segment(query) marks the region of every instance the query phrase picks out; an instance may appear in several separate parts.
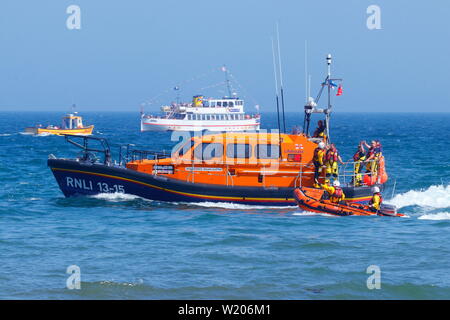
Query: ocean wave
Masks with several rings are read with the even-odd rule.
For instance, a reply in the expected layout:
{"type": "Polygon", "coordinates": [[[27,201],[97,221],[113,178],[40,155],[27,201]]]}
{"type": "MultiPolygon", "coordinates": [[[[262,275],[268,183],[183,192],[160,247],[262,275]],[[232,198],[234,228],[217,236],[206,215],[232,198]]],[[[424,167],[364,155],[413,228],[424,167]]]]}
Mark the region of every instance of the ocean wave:
{"type": "Polygon", "coordinates": [[[123,193],[101,193],[95,195],[89,196],[92,198],[116,202],[117,201],[129,201],[139,199],[151,201],[152,200],[145,199],[141,197],[134,195],[123,193]]]}
{"type": "Polygon", "coordinates": [[[304,212],[296,212],[291,215],[298,216],[315,216],[320,214],[312,212],[306,211],[302,211],[304,212]]]}
{"type": "Polygon", "coordinates": [[[425,220],[450,220],[450,213],[448,212],[440,212],[436,213],[430,214],[425,214],[421,216],[418,217],[418,219],[425,220]]]}
{"type": "Polygon", "coordinates": [[[445,186],[441,185],[437,186],[433,185],[427,189],[419,190],[411,190],[405,193],[399,194],[392,199],[387,202],[394,205],[400,208],[415,205],[423,207],[442,208],[446,208],[450,207],[450,185],[445,186]]]}
{"type": "Polygon", "coordinates": [[[199,206],[201,207],[218,208],[236,210],[244,210],[265,209],[292,209],[297,207],[295,206],[263,206],[253,205],[241,204],[225,202],[195,202],[191,203],[186,203],[184,204],[199,206]]]}
{"type": "Polygon", "coordinates": [[[0,137],[5,136],[10,136],[13,134],[4,133],[2,134],[0,134],[0,137]]]}

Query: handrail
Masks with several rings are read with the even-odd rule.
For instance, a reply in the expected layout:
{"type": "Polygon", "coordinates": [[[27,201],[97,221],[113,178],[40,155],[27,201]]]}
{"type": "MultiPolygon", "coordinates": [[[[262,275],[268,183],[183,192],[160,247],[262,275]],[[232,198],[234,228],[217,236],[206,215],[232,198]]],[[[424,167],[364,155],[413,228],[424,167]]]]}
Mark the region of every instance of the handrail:
{"type": "Polygon", "coordinates": [[[82,136],[78,135],[64,134],[65,140],[75,146],[81,149],[83,155],[79,160],[86,161],[96,162],[96,158],[93,152],[98,152],[104,154],[104,158],[103,163],[109,165],[112,163],[110,147],[108,142],[105,138],[101,138],[89,136],[82,136]],[[90,148],[88,143],[91,141],[96,141],[100,142],[102,149],[90,148]],[[72,139],[82,139],[82,145],[72,139]]]}

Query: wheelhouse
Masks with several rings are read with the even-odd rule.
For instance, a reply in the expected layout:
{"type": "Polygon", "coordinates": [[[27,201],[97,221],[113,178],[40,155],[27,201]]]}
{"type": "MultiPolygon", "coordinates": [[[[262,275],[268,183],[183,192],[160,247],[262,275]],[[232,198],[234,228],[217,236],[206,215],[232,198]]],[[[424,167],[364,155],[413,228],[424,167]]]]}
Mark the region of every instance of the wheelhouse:
{"type": "Polygon", "coordinates": [[[82,117],[73,114],[69,114],[69,115],[64,116],[62,120],[62,128],[65,129],[74,129],[81,128],[83,127],[82,118],[82,117]]]}

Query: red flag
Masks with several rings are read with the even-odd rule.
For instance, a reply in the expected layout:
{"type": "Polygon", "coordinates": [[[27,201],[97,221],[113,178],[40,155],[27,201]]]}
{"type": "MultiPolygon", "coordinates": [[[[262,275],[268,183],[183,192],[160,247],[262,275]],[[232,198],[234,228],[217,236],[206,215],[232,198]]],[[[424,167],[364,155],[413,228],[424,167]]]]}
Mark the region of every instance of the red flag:
{"type": "Polygon", "coordinates": [[[343,94],[343,92],[342,85],[339,85],[336,96],[339,96],[343,94]]]}

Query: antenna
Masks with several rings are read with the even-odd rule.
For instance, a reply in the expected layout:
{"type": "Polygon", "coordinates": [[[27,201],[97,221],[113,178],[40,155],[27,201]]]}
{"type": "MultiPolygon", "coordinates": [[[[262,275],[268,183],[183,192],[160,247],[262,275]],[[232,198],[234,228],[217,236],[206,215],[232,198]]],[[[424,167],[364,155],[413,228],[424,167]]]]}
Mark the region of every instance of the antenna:
{"type": "Polygon", "coordinates": [[[283,132],[286,133],[285,116],[284,101],[283,82],[282,70],[281,61],[280,43],[279,38],[279,31],[278,22],[276,23],[277,35],[278,57],[279,65],[280,80],[281,100],[282,107],[283,125],[283,132]]]}
{"type": "Polygon", "coordinates": [[[331,74],[331,60],[332,62],[331,54],[328,54],[326,58],[328,70],[328,73],[326,82],[328,89],[328,104],[325,115],[326,115],[326,120],[325,118],[326,124],[327,138],[329,142],[330,140],[329,127],[330,114],[331,110],[331,87],[332,83],[331,74]]]}
{"type": "Polygon", "coordinates": [[[279,105],[278,88],[278,84],[277,73],[275,55],[274,40],[272,37],[271,40],[272,45],[273,63],[274,72],[275,84],[276,101],[277,113],[278,132],[279,138],[279,144],[280,156],[281,154],[281,143],[280,124],[279,105]]]}
{"type": "Polygon", "coordinates": [[[308,77],[307,60],[307,40],[305,40],[305,76],[305,103],[307,103],[310,95],[310,88],[308,84],[308,77]]]}
{"type": "Polygon", "coordinates": [[[222,68],[222,70],[225,74],[225,78],[227,86],[228,92],[230,99],[232,96],[232,94],[230,85],[230,81],[228,75],[228,71],[225,65],[223,65],[222,68]]]}
{"type": "Polygon", "coordinates": [[[312,96],[311,95],[311,91],[310,93],[311,89],[311,75],[308,75],[308,97],[312,96]]]}

